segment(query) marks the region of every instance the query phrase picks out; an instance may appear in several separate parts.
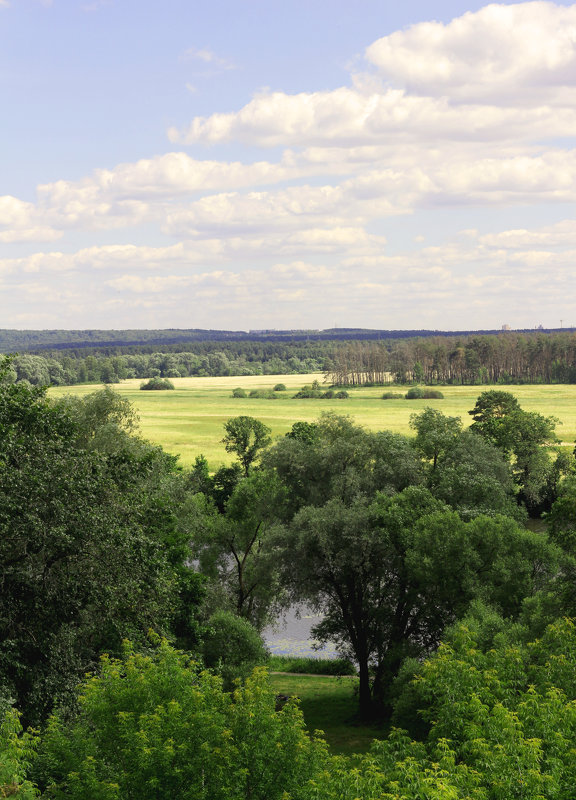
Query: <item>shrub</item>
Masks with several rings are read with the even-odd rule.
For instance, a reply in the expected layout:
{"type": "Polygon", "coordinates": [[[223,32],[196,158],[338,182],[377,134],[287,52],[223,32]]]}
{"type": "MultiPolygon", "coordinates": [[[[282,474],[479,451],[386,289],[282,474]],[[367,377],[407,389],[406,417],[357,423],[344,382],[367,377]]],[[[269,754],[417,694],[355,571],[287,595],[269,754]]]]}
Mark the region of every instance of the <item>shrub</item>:
{"type": "Polygon", "coordinates": [[[276,399],[276,395],[273,390],[267,389],[255,389],[250,391],[249,396],[250,398],[263,399],[276,399]]]}
{"type": "Polygon", "coordinates": [[[216,670],[223,678],[225,688],[231,689],[236,678],[245,679],[256,666],[260,666],[266,663],[268,659],[268,653],[261,637],[255,627],[247,620],[227,611],[218,611],[210,618],[207,632],[204,637],[202,649],[205,665],[216,670]]]}
{"type": "Polygon", "coordinates": [[[277,392],[286,391],[286,387],[285,384],[281,383],[274,385],[273,391],[277,392]]]}
{"type": "Polygon", "coordinates": [[[444,399],[442,392],[432,389],[423,389],[420,387],[413,387],[405,394],[405,399],[444,399]]]}
{"type": "Polygon", "coordinates": [[[240,387],[238,387],[233,390],[232,395],[233,398],[246,398],[247,394],[245,390],[240,387]]]}
{"type": "Polygon", "coordinates": [[[404,399],[404,395],[401,393],[391,391],[387,391],[382,394],[381,399],[404,399]]]}
{"type": "Polygon", "coordinates": [[[174,390],[174,386],[172,382],[167,379],[163,379],[156,376],[151,378],[146,382],[141,383],[140,388],[142,390],[174,390]]]}
{"type": "Polygon", "coordinates": [[[267,667],[272,671],[285,672],[299,674],[333,675],[337,676],[348,675],[356,675],[356,669],[353,663],[347,659],[342,658],[330,659],[307,657],[271,655],[267,667]]]}
{"type": "Polygon", "coordinates": [[[349,395],[347,391],[345,390],[340,390],[334,395],[335,399],[348,399],[349,395]]]}
{"type": "Polygon", "coordinates": [[[329,389],[321,395],[322,399],[333,399],[335,395],[335,392],[331,389],[329,389]]]}

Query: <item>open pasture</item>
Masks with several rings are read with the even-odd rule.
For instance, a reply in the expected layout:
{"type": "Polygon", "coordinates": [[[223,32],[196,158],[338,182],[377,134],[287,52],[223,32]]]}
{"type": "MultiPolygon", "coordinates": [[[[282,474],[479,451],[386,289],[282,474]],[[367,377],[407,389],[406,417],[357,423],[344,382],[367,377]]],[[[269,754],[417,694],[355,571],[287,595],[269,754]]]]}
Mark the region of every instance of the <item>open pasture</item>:
{"type": "MultiPolygon", "coordinates": [[[[130,400],[139,414],[142,436],[163,446],[168,452],[180,455],[182,465],[190,466],[197,455],[204,454],[212,469],[233,460],[221,443],[224,421],[236,415],[254,416],[270,427],[274,437],[284,435],[296,421],[315,421],[324,410],[352,416],[356,422],[372,430],[389,430],[410,435],[409,419],[411,414],[429,406],[440,410],[447,415],[461,417],[466,426],[472,419],[467,413],[474,405],[479,394],[486,389],[496,388],[511,392],[517,397],[523,409],[557,417],[561,422],[556,431],[565,446],[572,446],[576,437],[576,385],[533,385],[488,387],[476,386],[440,386],[444,400],[381,400],[382,393],[389,387],[373,387],[350,389],[347,400],[292,399],[292,395],[303,385],[317,379],[322,383],[324,375],[275,375],[238,377],[174,378],[175,391],[140,391],[140,379],[125,381],[114,386],[115,390],[130,400]],[[271,389],[278,383],[286,384],[287,391],[278,393],[277,399],[231,398],[232,390],[240,386],[248,392],[253,389],[271,389]]],[[[66,394],[85,395],[98,389],[93,384],[69,387],[54,387],[49,390],[50,396],[59,397],[66,394]]],[[[408,387],[390,387],[394,390],[404,394],[408,387]]]]}

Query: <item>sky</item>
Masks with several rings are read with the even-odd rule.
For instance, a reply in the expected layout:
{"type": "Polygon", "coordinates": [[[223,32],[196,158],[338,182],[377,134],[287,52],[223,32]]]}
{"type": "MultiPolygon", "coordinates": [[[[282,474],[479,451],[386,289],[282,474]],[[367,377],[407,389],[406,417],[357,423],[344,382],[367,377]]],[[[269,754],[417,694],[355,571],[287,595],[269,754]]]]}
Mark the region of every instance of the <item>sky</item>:
{"type": "Polygon", "coordinates": [[[335,327],[453,330],[576,326],[576,6],[568,2],[515,2],[343,0],[0,0],[0,328],[65,329],[101,328],[316,329],[335,327]]]}

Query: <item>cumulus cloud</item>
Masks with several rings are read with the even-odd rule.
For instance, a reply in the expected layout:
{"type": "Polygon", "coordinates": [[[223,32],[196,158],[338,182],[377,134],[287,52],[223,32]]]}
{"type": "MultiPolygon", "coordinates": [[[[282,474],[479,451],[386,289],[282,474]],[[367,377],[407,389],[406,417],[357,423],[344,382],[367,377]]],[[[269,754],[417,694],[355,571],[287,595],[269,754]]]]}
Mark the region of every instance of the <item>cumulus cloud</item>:
{"type": "Polygon", "coordinates": [[[574,102],[574,72],[576,68],[576,6],[566,7],[539,1],[512,5],[491,4],[475,12],[469,12],[445,25],[438,22],[422,22],[377,40],[366,51],[367,60],[377,67],[385,79],[401,84],[411,93],[421,95],[449,95],[453,100],[502,102],[533,105],[537,95],[551,98],[550,89],[568,89],[574,102]]]}

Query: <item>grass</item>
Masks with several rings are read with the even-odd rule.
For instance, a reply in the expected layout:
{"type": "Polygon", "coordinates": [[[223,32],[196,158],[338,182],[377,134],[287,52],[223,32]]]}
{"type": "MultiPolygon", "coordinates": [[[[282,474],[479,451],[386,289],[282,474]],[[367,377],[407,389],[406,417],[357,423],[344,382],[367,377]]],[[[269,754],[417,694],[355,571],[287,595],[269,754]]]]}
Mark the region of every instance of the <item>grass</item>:
{"type": "Polygon", "coordinates": [[[277,694],[296,695],[300,700],[300,705],[309,731],[322,730],[333,754],[348,754],[367,752],[374,738],[382,738],[387,735],[387,730],[381,727],[355,724],[354,719],[357,709],[357,698],[355,694],[357,678],[348,676],[340,677],[277,673],[269,675],[271,683],[277,694]]]}
{"type": "Polygon", "coordinates": [[[328,659],[322,658],[303,657],[287,655],[273,655],[269,657],[268,666],[271,671],[291,673],[340,676],[349,675],[356,675],[356,668],[351,662],[341,658],[328,659]]]}
{"type": "MultiPolygon", "coordinates": [[[[275,438],[285,434],[295,421],[314,421],[325,409],[351,415],[357,423],[371,430],[388,430],[410,435],[409,419],[411,414],[432,406],[451,416],[460,416],[466,426],[472,421],[468,413],[481,391],[495,387],[465,386],[441,386],[444,400],[429,400],[381,399],[385,387],[372,387],[348,390],[350,395],[348,400],[291,399],[296,390],[316,379],[323,382],[323,376],[314,374],[235,377],[172,379],[176,390],[168,392],[140,392],[140,379],[128,380],[116,386],[116,390],[132,402],[140,416],[142,434],[146,438],[161,445],[169,452],[180,455],[182,464],[189,467],[200,453],[205,455],[212,469],[234,460],[221,443],[224,421],[240,414],[257,417],[270,427],[275,438]],[[239,385],[247,391],[272,389],[279,382],[286,384],[287,391],[278,393],[274,400],[255,398],[231,398],[232,390],[239,385]]],[[[558,426],[557,432],[564,445],[573,447],[576,436],[576,385],[497,386],[496,388],[512,392],[525,410],[558,417],[562,424],[558,426]]],[[[49,390],[51,396],[57,397],[66,394],[84,395],[94,391],[98,387],[83,385],[70,387],[54,387],[49,390]]],[[[406,387],[399,387],[398,391],[405,392],[406,387]]]]}

